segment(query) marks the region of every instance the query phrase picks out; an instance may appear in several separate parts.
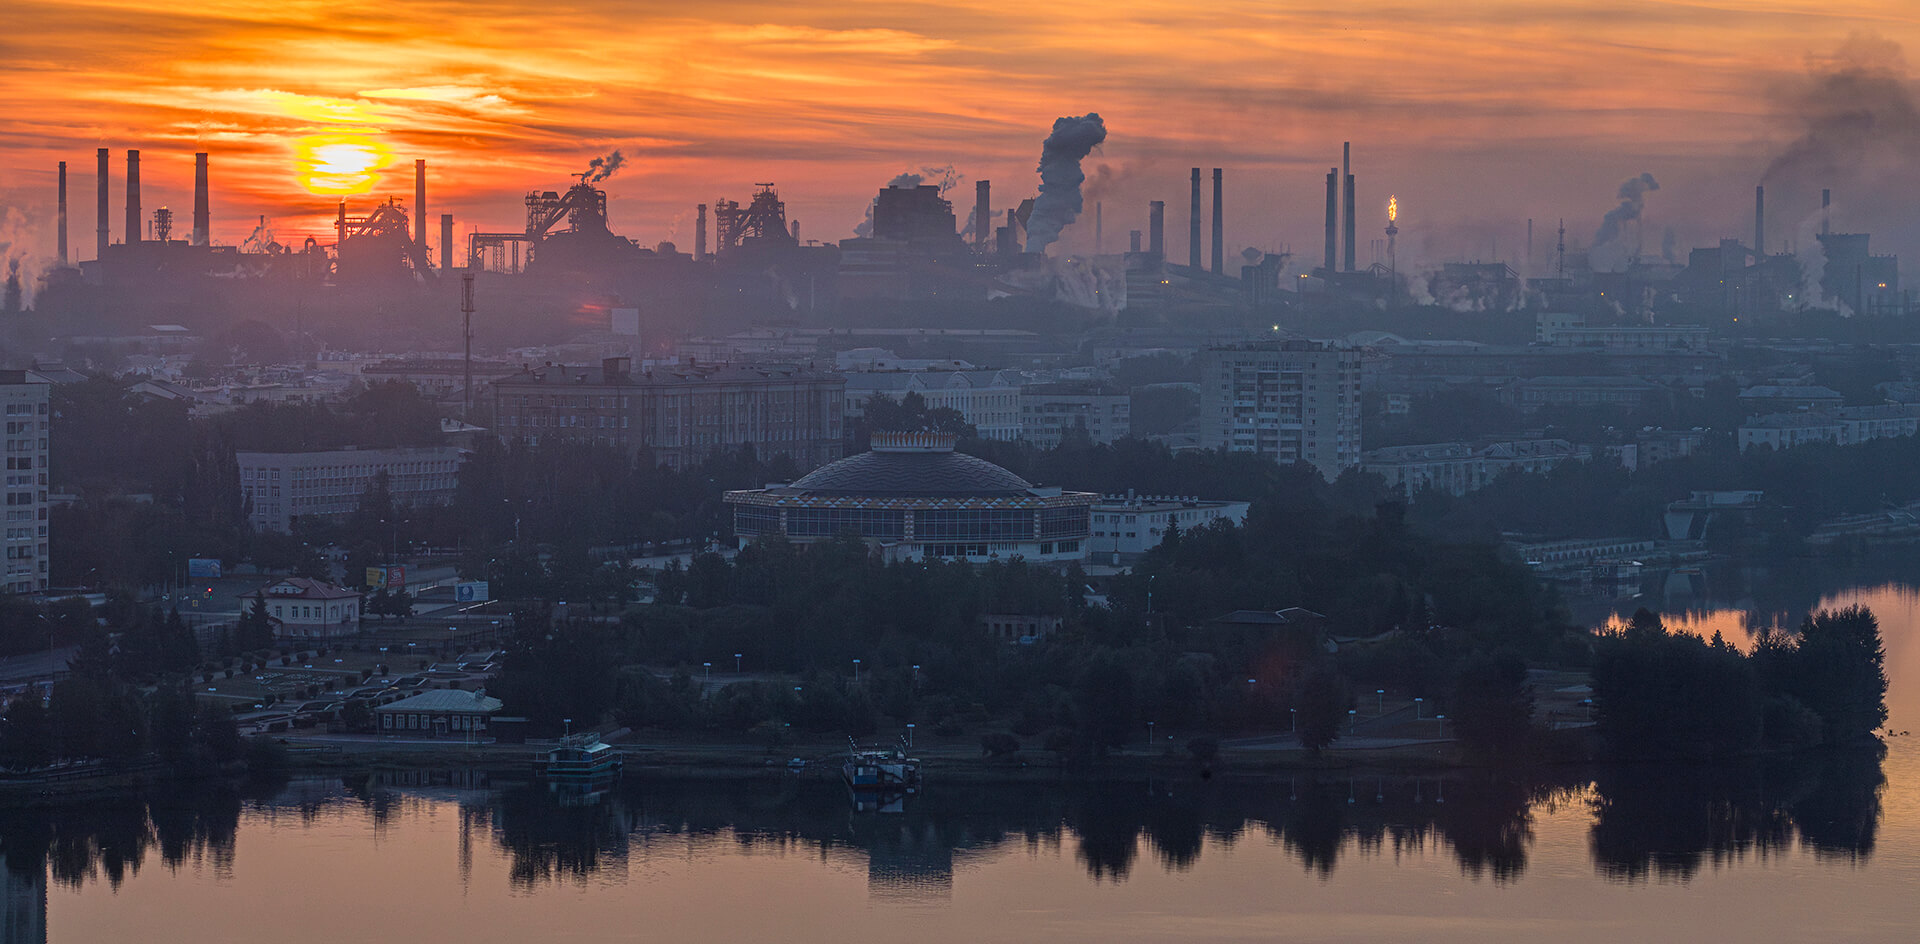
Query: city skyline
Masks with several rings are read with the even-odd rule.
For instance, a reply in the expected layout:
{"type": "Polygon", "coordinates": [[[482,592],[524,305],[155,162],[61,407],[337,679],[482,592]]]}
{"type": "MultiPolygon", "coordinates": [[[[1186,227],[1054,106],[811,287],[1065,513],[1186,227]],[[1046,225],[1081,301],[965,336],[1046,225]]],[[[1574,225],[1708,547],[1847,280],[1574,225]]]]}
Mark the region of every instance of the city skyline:
{"type": "MultiPolygon", "coordinates": [[[[145,206],[189,207],[194,152],[213,153],[213,240],[237,244],[265,214],[285,242],[329,235],[333,201],[409,200],[413,159],[429,161],[431,213],[453,212],[459,232],[517,226],[526,190],[561,189],[594,158],[619,149],[627,165],[606,182],[614,229],[643,243],[691,240],[694,203],[748,197],[757,181],[777,181],[806,239],[849,237],[873,191],[901,172],[948,166],[967,181],[992,178],[1000,205],[1033,193],[1039,144],[1055,116],[1099,111],[1111,136],[1087,161],[1087,202],[1106,202],[1108,252],[1144,223],[1150,198],[1182,207],[1188,165],[1227,167],[1229,245],[1314,253],[1323,170],[1353,140],[1363,222],[1400,197],[1403,260],[1518,259],[1525,218],[1545,233],[1564,216],[1574,245],[1588,243],[1621,180],[1652,172],[1662,184],[1635,239],[1653,255],[1672,226],[1682,247],[1748,232],[1749,189],[1826,118],[1820,83],[1860,76],[1896,100],[1854,103],[1879,123],[1815,177],[1776,187],[1777,240],[1789,241],[1828,183],[1841,224],[1879,232],[1888,248],[1911,251],[1884,201],[1848,198],[1914,178],[1888,118],[1912,106],[1903,49],[1920,37],[1920,18],[1892,2],[1856,2],[1839,11],[1797,0],[1756,9],[1728,4],[1472,3],[1443,14],[1415,6],[1361,11],[1226,3],[1203,19],[1169,3],[1031,9],[991,3],[846,4],[817,8],[722,2],[690,17],[643,3],[377,6],[295,3],[261,9],[219,0],[184,14],[119,3],[24,3],[13,13],[0,101],[12,117],[0,134],[0,238],[34,270],[51,260],[54,167],[65,159],[76,206],[92,188],[92,149],[111,148],[115,209],[123,193],[124,150],[141,149],[145,206]]],[[[1061,239],[1066,252],[1093,248],[1085,217],[1061,239]]],[[[964,187],[948,195],[962,211],[971,205],[964,187]]]]}

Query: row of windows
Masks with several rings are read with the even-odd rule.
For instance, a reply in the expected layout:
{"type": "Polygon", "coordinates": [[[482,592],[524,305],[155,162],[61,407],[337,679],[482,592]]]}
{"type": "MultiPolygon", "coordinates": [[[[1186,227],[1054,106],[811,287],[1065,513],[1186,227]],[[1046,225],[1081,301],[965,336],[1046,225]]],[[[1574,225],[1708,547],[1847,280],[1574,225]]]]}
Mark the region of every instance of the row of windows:
{"type": "Polygon", "coordinates": [[[787,534],[798,537],[829,537],[848,532],[854,532],[865,538],[896,540],[904,538],[904,515],[898,511],[866,509],[814,508],[794,508],[787,513],[787,534]]]}

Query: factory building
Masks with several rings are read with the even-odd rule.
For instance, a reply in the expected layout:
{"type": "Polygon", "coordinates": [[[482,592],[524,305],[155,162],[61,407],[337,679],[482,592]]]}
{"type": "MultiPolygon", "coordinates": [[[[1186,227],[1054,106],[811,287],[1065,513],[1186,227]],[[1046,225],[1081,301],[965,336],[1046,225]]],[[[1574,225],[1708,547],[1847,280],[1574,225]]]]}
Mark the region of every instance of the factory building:
{"type": "Polygon", "coordinates": [[[790,484],[728,492],[724,499],[733,511],[735,535],[743,546],[761,537],[778,536],[800,543],[822,542],[852,533],[896,560],[945,559],[981,562],[1019,557],[1033,562],[1062,563],[1084,560],[1089,552],[1090,510],[1098,495],[1035,486],[1004,468],[954,450],[955,437],[947,433],[874,433],[871,450],[822,467],[790,484]]]}
{"type": "Polygon", "coordinates": [[[1202,355],[1204,365],[1199,422],[1201,447],[1257,454],[1281,463],[1309,462],[1329,480],[1359,463],[1361,442],[1361,354],[1356,350],[1315,341],[1287,340],[1254,342],[1209,348],[1202,355]]]}
{"type": "Polygon", "coordinates": [[[0,592],[23,593],[47,589],[49,576],[48,470],[51,380],[29,370],[0,371],[0,405],[4,405],[6,472],[6,569],[0,592]]]}
{"type": "Polygon", "coordinates": [[[674,469],[690,468],[715,452],[751,447],[763,457],[787,454],[799,469],[813,469],[841,456],[843,446],[844,379],[837,375],[788,365],[731,366],[699,363],[634,371],[630,357],[606,358],[599,367],[546,365],[492,381],[496,432],[509,440],[535,445],[545,442],[568,441],[610,445],[674,469]]]}

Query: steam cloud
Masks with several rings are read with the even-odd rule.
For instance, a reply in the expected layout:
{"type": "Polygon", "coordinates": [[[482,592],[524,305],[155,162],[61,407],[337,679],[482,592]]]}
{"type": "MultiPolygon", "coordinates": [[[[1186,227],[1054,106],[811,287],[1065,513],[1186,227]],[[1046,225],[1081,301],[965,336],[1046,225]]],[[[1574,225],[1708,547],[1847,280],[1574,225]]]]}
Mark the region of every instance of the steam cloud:
{"type": "Polygon", "coordinates": [[[1056,120],[1052,132],[1044,142],[1041,159],[1037,169],[1041,177],[1040,192],[1027,223],[1028,236],[1025,248],[1028,253],[1043,253],[1048,246],[1057,241],[1062,230],[1077,219],[1084,208],[1081,185],[1086,179],[1080,165],[1085,157],[1105,140],[1107,133],[1103,120],[1096,112],[1082,117],[1063,117],[1056,120]]]}
{"type": "Polygon", "coordinates": [[[1594,237],[1589,256],[1591,267],[1597,271],[1619,271],[1638,248],[1626,245],[1624,237],[1625,224],[1640,218],[1643,212],[1646,194],[1659,189],[1659,184],[1651,173],[1643,173],[1622,183],[1618,192],[1619,205],[1607,213],[1594,237]]]}
{"type": "Polygon", "coordinates": [[[603,181],[613,176],[627,162],[620,150],[616,149],[604,157],[597,157],[590,160],[586,171],[579,174],[582,183],[588,184],[603,181]]]}
{"type": "Polygon", "coordinates": [[[1770,163],[1763,176],[1763,183],[1779,182],[1801,186],[1816,186],[1818,182],[1851,178],[1883,159],[1904,160],[1920,142],[1920,110],[1907,90],[1903,52],[1897,43],[1871,34],[1855,33],[1830,56],[1814,60],[1805,84],[1780,94],[1781,110],[1789,121],[1800,126],[1801,135],[1770,163]]]}

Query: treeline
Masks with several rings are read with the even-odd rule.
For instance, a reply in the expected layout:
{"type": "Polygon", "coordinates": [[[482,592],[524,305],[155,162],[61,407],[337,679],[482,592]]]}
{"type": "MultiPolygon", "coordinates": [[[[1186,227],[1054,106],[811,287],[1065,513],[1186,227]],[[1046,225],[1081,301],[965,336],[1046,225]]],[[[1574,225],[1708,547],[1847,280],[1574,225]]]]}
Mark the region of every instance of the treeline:
{"type": "Polygon", "coordinates": [[[1795,633],[1769,632],[1759,638],[1750,653],[1743,653],[1717,634],[1710,639],[1668,631],[1658,616],[1642,608],[1622,632],[1597,642],[1592,675],[1597,728],[1614,756],[1637,758],[1727,758],[1766,748],[1853,747],[1877,745],[1876,733],[1886,721],[1884,655],[1877,620],[1865,607],[1810,613],[1795,633]]]}

